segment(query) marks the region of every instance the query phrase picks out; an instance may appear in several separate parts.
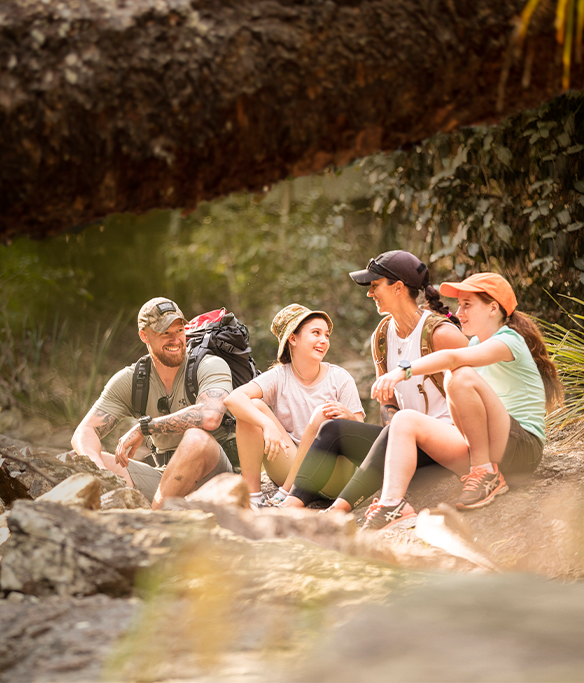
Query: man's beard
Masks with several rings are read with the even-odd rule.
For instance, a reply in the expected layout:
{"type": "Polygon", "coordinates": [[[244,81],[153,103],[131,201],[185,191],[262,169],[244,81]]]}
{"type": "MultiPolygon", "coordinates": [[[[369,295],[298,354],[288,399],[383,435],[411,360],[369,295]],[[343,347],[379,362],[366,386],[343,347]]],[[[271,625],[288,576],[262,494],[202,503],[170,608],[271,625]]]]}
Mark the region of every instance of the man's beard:
{"type": "Polygon", "coordinates": [[[151,349],[151,355],[163,365],[167,367],[176,367],[180,366],[183,362],[185,358],[186,352],[186,346],[183,346],[182,351],[179,355],[173,353],[173,354],[167,352],[163,349],[158,353],[153,353],[151,349]]]}

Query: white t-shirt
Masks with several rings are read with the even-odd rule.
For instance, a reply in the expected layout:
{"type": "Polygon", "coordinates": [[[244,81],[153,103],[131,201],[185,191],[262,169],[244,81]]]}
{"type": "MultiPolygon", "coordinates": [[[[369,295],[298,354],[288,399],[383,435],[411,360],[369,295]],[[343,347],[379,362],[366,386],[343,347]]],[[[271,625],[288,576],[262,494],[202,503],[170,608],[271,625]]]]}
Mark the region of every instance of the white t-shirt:
{"type": "MultiPolygon", "coordinates": [[[[422,384],[428,398],[428,415],[453,425],[445,399],[429,377],[424,382],[422,376],[413,376],[408,380],[404,380],[398,383],[395,388],[395,393],[399,409],[412,409],[422,413],[426,413],[426,407],[424,395],[420,390],[422,384]]],[[[405,360],[412,362],[421,357],[420,347],[421,337],[425,320],[432,314],[432,310],[425,310],[413,331],[404,339],[397,336],[393,317],[390,321],[387,330],[387,365],[388,371],[397,367],[400,361],[405,360]]]]}
{"type": "Polygon", "coordinates": [[[308,387],[301,384],[295,376],[290,363],[273,367],[252,380],[259,386],[262,391],[264,401],[271,409],[294,442],[298,444],[314,410],[328,401],[336,401],[343,404],[353,413],[360,412],[365,415],[354,379],[347,371],[336,365],[322,362],[322,366],[329,368],[324,379],[314,386],[308,387]]]}

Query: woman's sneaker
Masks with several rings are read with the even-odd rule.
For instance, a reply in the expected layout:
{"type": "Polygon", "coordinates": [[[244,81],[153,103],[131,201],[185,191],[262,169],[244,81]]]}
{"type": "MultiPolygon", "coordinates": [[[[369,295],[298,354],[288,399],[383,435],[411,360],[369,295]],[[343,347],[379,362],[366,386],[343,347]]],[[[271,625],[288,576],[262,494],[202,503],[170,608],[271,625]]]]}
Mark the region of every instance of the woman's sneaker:
{"type": "Polygon", "coordinates": [[[378,499],[374,499],[366,513],[366,520],[362,528],[363,530],[380,531],[405,520],[411,519],[417,516],[412,506],[403,499],[396,506],[385,506],[380,504],[378,499]]]}
{"type": "Polygon", "coordinates": [[[492,473],[480,466],[476,467],[467,475],[460,478],[464,485],[462,492],[456,505],[457,508],[463,510],[479,508],[487,505],[491,503],[497,495],[500,495],[508,491],[508,487],[502,474],[496,464],[492,464],[496,473],[492,473]]]}

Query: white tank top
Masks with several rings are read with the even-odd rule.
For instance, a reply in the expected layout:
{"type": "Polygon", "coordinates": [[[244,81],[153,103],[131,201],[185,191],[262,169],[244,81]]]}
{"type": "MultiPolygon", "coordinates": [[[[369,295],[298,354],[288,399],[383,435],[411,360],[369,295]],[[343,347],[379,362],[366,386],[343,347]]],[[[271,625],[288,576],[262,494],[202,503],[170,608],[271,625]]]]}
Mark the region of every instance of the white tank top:
{"type": "MultiPolygon", "coordinates": [[[[397,403],[400,409],[412,409],[422,413],[426,413],[426,403],[424,395],[420,390],[422,384],[428,400],[428,415],[449,423],[453,424],[445,399],[429,378],[423,381],[423,376],[419,375],[398,383],[395,388],[397,403]]],[[[395,368],[401,360],[407,360],[413,362],[421,357],[420,348],[421,336],[425,320],[433,313],[429,310],[425,310],[422,315],[417,325],[407,338],[402,339],[397,335],[393,318],[390,320],[387,330],[387,366],[388,370],[395,368]]]]}

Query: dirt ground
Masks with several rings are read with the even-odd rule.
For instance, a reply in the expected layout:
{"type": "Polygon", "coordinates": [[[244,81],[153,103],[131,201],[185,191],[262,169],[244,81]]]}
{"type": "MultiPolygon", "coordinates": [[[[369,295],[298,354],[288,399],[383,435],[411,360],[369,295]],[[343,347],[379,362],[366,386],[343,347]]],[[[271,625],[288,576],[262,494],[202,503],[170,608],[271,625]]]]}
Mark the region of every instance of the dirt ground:
{"type": "MultiPolygon", "coordinates": [[[[114,680],[190,681],[265,681],[272,670],[272,680],[309,680],[281,674],[279,668],[270,669],[265,659],[260,658],[256,644],[267,628],[263,622],[269,613],[272,626],[277,623],[280,662],[294,657],[300,641],[321,642],[324,631],[307,628],[314,605],[291,608],[276,596],[262,609],[255,602],[237,603],[231,619],[253,612],[253,621],[218,672],[213,673],[193,663],[193,656],[183,644],[178,655],[150,675],[130,669],[119,677],[109,678],[102,671],[116,649],[118,653],[129,624],[146,623],[149,607],[141,598],[113,599],[101,595],[81,598],[38,598],[13,593],[0,600],[0,683],[85,683],[114,680]]],[[[543,630],[552,616],[559,624],[572,602],[581,596],[569,597],[567,583],[580,592],[584,569],[584,439],[566,441],[571,433],[567,431],[548,441],[542,463],[534,475],[509,481],[511,490],[485,509],[465,513],[461,518],[471,540],[503,573],[486,583],[486,578],[468,579],[442,571],[441,575],[456,586],[457,604],[470,607],[475,599],[487,606],[503,591],[508,596],[506,605],[497,607],[499,618],[505,613],[512,624],[519,614],[531,624],[540,623],[543,630]],[[514,593],[522,604],[510,606],[514,593]]],[[[436,680],[463,680],[472,674],[475,680],[551,680],[557,674],[564,680],[583,680],[584,663],[578,659],[576,645],[569,652],[572,668],[547,670],[552,678],[525,677],[527,671],[511,652],[508,674],[490,677],[462,666],[466,653],[452,654],[452,676],[444,679],[430,668],[419,668],[419,652],[412,651],[410,660],[401,662],[402,679],[388,675],[387,680],[416,680],[415,674],[436,680]]],[[[393,618],[380,601],[379,612],[367,617],[373,608],[366,596],[349,607],[337,588],[335,599],[324,599],[320,622],[333,624],[342,650],[360,641],[363,623],[372,618],[379,621],[379,630],[393,618]]],[[[407,495],[416,509],[455,502],[461,485],[455,476],[436,466],[419,470],[407,495]]],[[[423,586],[427,602],[428,585],[435,581],[431,573],[416,574],[415,549],[424,554],[428,546],[416,537],[413,530],[397,530],[386,537],[398,557],[405,548],[411,566],[399,569],[411,584],[423,586]]],[[[435,609],[439,619],[452,599],[441,593],[434,606],[415,596],[404,610],[420,609],[421,623],[412,618],[407,631],[415,640],[428,609],[435,609]]],[[[181,613],[178,606],[166,615],[165,620],[152,625],[155,638],[170,634],[181,613]]],[[[396,583],[396,567],[363,561],[363,572],[380,572],[381,580],[396,583]]],[[[461,637],[459,618],[453,614],[444,620],[444,642],[461,637]]],[[[370,671],[373,678],[387,655],[387,640],[376,638],[375,668],[370,671]]],[[[476,637],[484,644],[494,636],[482,621],[476,637]]],[[[329,586],[332,579],[315,575],[306,581],[329,586]]],[[[368,500],[355,511],[358,525],[362,523],[368,500]]],[[[352,670],[347,662],[344,673],[337,671],[337,680],[346,680],[352,670]]],[[[584,624],[566,626],[566,633],[582,632],[584,624]]],[[[553,650],[548,659],[562,666],[559,651],[553,650]]],[[[345,654],[329,650],[327,657],[341,661],[345,654]]],[[[359,569],[353,560],[347,575],[359,576],[359,569]]],[[[553,638],[566,642],[559,625],[553,638]]],[[[524,643],[519,630],[514,641],[524,643]]],[[[363,648],[373,648],[369,637],[363,648]]],[[[321,671],[321,680],[332,680],[321,671]]],[[[274,488],[265,481],[266,492],[274,488]]]]}

